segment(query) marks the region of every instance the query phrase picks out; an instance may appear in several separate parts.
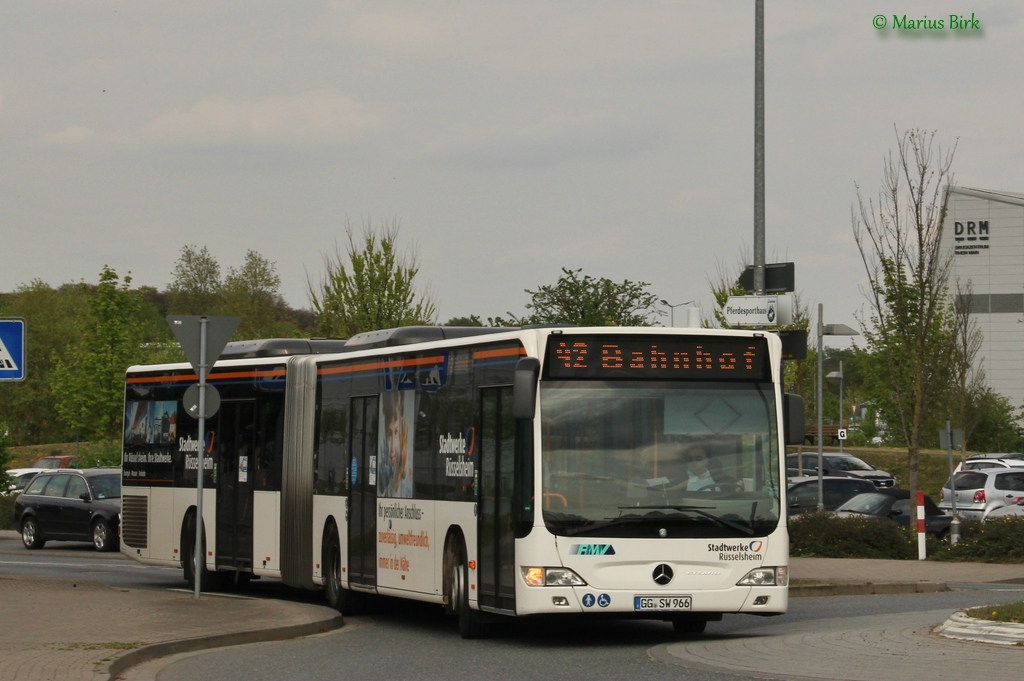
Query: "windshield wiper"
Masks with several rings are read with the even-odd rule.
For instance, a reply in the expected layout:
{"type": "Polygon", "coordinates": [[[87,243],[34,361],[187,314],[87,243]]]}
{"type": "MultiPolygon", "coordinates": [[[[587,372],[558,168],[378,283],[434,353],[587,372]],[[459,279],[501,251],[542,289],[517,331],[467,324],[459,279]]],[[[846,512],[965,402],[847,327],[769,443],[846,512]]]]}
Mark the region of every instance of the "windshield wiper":
{"type": "Polygon", "coordinates": [[[756,533],[753,528],[742,525],[733,521],[727,520],[710,513],[704,510],[715,507],[684,505],[643,505],[639,506],[635,506],[617,507],[621,510],[630,509],[671,510],[682,512],[691,512],[720,524],[721,525],[752,536],[756,533]]]}

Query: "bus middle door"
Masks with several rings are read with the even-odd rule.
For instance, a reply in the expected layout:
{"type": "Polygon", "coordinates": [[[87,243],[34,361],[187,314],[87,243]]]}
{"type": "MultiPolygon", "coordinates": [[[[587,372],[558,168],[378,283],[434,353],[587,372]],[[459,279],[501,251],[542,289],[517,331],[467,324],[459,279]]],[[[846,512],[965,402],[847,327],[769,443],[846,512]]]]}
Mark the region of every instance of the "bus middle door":
{"type": "Polygon", "coordinates": [[[237,570],[252,570],[253,522],[253,490],[252,479],[253,455],[256,431],[255,422],[255,400],[222,402],[218,415],[218,424],[215,434],[217,485],[216,526],[216,566],[237,570]]]}
{"type": "Polygon", "coordinates": [[[350,585],[372,587],[377,583],[376,479],[371,479],[371,468],[375,473],[378,442],[378,396],[352,397],[351,411],[349,479],[350,485],[348,528],[348,577],[350,585]]]}
{"type": "Polygon", "coordinates": [[[511,508],[514,478],[515,422],[512,412],[512,386],[481,389],[481,463],[479,501],[479,601],[482,606],[503,611],[515,612],[514,536],[511,520],[511,508]]]}

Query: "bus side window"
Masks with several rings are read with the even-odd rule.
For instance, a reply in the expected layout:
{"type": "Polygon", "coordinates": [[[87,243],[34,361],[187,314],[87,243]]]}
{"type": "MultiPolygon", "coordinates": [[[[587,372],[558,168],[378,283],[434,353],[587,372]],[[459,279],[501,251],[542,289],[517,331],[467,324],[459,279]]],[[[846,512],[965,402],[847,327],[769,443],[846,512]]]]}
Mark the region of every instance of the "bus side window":
{"type": "Polygon", "coordinates": [[[321,494],[340,495],[345,493],[346,487],[348,464],[347,446],[348,442],[348,401],[336,401],[332,400],[321,403],[320,428],[320,440],[318,446],[318,456],[315,462],[314,474],[317,480],[317,492],[321,494]]]}
{"type": "Polygon", "coordinates": [[[262,403],[260,411],[259,433],[256,446],[254,467],[256,472],[255,483],[255,489],[271,491],[280,491],[281,467],[280,445],[283,429],[284,413],[281,400],[275,396],[262,403]]]}

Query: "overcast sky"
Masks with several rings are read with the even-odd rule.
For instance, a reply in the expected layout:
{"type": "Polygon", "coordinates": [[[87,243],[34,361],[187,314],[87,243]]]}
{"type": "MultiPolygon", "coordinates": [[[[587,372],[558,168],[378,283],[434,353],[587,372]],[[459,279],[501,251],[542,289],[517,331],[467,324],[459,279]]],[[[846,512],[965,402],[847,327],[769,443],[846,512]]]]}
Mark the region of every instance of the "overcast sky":
{"type": "MultiPolygon", "coordinates": [[[[0,17],[0,291],[34,280],[95,282],[104,263],[146,285],[164,288],[183,245],[207,246],[225,268],[240,265],[248,248],[274,260],[289,304],[308,307],[307,278],[320,279],[323,255],[344,239],[344,225],[398,218],[403,242],[418,249],[421,285],[434,292],[442,321],[454,315],[521,313],[529,298],[522,289],[556,281],[563,265],[599,277],[646,281],[660,298],[711,304],[708,282],[722,265],[733,273],[753,242],[754,1],[344,2],[182,0],[178,2],[6,0],[0,17]]],[[[884,154],[895,145],[894,127],[935,129],[946,145],[959,139],[955,168],[958,185],[1024,192],[1024,87],[1024,8],[1018,3],[766,1],[767,259],[796,262],[797,287],[807,304],[824,303],[826,321],[854,324],[866,278],[851,234],[850,211],[858,183],[868,196],[878,190],[884,154]],[[947,20],[950,9],[973,12],[981,30],[893,32],[893,15],[947,20]],[[891,25],[880,31],[872,23],[878,13],[891,25]]]]}

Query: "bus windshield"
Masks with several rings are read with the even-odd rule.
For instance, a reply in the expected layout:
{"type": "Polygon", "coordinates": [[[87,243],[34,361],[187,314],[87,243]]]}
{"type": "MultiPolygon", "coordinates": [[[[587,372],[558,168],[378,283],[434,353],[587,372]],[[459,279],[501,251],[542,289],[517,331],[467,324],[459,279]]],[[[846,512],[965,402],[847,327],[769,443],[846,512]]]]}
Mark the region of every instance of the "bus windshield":
{"type": "Polygon", "coordinates": [[[545,524],[553,534],[567,536],[648,537],[726,537],[763,536],[774,530],[779,520],[781,498],[774,391],[771,383],[679,383],[627,381],[547,381],[541,383],[543,495],[542,507],[545,524]]]}

